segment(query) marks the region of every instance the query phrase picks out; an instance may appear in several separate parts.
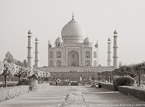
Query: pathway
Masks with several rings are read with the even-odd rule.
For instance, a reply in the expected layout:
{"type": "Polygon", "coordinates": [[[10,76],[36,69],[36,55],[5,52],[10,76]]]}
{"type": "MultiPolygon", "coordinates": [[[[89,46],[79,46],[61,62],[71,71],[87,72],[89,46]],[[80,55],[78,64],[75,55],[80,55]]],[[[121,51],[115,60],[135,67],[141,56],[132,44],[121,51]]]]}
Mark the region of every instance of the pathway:
{"type": "Polygon", "coordinates": [[[86,102],[89,104],[89,107],[133,107],[133,104],[134,106],[135,107],[145,107],[145,102],[141,101],[136,98],[132,96],[128,96],[118,93],[119,92],[109,91],[104,89],[100,89],[92,88],[81,86],[72,86],[74,87],[68,86],[50,86],[50,88],[48,89],[43,90],[35,92],[31,92],[23,95],[21,95],[13,99],[7,101],[1,102],[0,103],[0,107],[57,107],[57,105],[64,101],[64,99],[67,93],[68,93],[72,90],[75,89],[82,92],[86,102]],[[143,105],[138,106],[134,104],[142,104],[143,105]]]}

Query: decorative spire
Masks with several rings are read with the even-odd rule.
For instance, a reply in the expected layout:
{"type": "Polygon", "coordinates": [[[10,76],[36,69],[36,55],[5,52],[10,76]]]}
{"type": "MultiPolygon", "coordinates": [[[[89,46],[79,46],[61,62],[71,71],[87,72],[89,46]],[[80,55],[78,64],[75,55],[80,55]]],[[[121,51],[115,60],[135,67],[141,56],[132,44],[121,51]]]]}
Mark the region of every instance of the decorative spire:
{"type": "Polygon", "coordinates": [[[96,44],[98,44],[98,40],[97,39],[96,44]]]}
{"type": "Polygon", "coordinates": [[[48,39],[48,44],[50,44],[50,41],[48,39]]]}
{"type": "Polygon", "coordinates": [[[74,20],[74,12],[72,12],[72,20],[74,20]]]}

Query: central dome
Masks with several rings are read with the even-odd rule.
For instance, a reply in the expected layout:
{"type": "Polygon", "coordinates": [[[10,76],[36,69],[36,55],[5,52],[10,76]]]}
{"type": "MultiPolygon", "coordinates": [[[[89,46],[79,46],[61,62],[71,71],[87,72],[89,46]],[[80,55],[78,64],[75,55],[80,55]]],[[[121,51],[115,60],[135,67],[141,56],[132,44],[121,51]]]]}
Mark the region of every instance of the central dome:
{"type": "Polygon", "coordinates": [[[64,43],[83,43],[84,35],[85,35],[84,32],[83,28],[82,28],[76,20],[75,21],[73,17],[72,20],[66,24],[63,28],[61,32],[62,39],[64,40],[64,43]]]}

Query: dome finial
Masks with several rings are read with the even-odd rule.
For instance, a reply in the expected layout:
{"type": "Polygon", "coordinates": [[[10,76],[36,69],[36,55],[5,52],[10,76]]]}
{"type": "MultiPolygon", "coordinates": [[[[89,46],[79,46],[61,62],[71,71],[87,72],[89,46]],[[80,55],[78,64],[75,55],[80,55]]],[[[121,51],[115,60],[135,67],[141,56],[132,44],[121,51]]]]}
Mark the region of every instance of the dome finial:
{"type": "Polygon", "coordinates": [[[74,12],[72,12],[72,20],[74,20],[74,12]]]}

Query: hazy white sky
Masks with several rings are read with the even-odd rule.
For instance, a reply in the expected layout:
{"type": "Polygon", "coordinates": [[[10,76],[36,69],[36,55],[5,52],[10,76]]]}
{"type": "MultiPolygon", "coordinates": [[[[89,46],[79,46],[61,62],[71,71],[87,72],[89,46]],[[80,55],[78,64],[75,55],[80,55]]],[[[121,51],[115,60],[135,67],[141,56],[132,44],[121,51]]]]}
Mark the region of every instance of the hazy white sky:
{"type": "MultiPolygon", "coordinates": [[[[63,27],[67,22],[71,20],[71,15],[73,11],[75,14],[75,18],[81,25],[85,29],[87,37],[94,43],[98,40],[99,42],[99,61],[101,65],[106,65],[107,61],[107,40],[109,36],[112,41],[112,48],[113,46],[113,31],[116,29],[118,33],[118,51],[119,61],[122,61],[123,64],[127,64],[136,63],[140,62],[145,61],[145,0],[0,0],[0,60],[3,60],[6,52],[9,50],[16,59],[22,60],[26,59],[27,55],[27,33],[30,28],[32,32],[33,54],[34,56],[34,41],[37,36],[39,43],[39,57],[41,66],[47,65],[48,52],[47,47],[48,40],[50,40],[53,45],[55,40],[55,39],[61,35],[61,31],[63,27]]],[[[112,50],[113,53],[113,47],[112,50]]]]}

